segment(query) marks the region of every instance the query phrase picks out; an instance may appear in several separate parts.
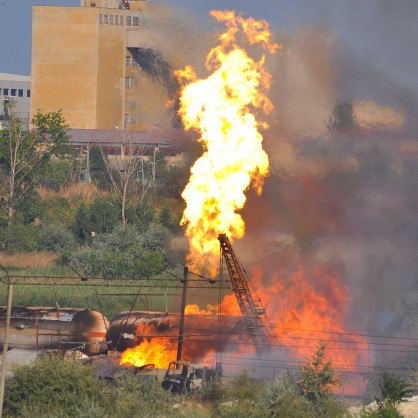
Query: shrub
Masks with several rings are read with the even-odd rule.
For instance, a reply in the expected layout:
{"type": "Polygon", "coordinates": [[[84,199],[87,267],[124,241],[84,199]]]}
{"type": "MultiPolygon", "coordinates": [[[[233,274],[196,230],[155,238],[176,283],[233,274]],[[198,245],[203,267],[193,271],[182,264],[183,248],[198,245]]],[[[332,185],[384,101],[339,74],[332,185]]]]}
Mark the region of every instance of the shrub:
{"type": "Polygon", "coordinates": [[[231,383],[227,389],[227,395],[229,399],[240,400],[254,400],[259,398],[264,389],[264,387],[261,382],[250,379],[247,371],[245,371],[233,379],[231,383]]]}
{"type": "Polygon", "coordinates": [[[71,208],[70,202],[62,196],[55,195],[53,196],[46,196],[43,201],[45,209],[41,217],[43,224],[53,223],[54,224],[60,224],[65,225],[69,227],[74,223],[74,216],[75,210],[71,208]]]}
{"type": "Polygon", "coordinates": [[[55,159],[52,159],[46,163],[41,172],[39,181],[40,185],[52,190],[59,192],[61,188],[69,179],[72,168],[72,162],[68,161],[55,159]]]}
{"type": "Polygon", "coordinates": [[[109,198],[103,199],[99,198],[96,199],[90,204],[81,203],[76,212],[74,224],[72,229],[79,240],[90,242],[91,240],[92,234],[98,234],[111,232],[115,226],[119,223],[120,217],[120,205],[116,200],[109,198]]]}
{"type": "Polygon", "coordinates": [[[13,223],[0,230],[0,239],[2,243],[2,250],[10,253],[23,252],[27,252],[36,251],[38,244],[38,230],[35,226],[31,225],[25,225],[22,223],[13,223]]]}
{"type": "Polygon", "coordinates": [[[222,379],[214,378],[208,381],[203,383],[202,387],[194,395],[196,399],[206,402],[217,402],[223,400],[225,397],[225,388],[221,380],[222,379]]]}
{"type": "Polygon", "coordinates": [[[270,416],[276,418],[282,417],[303,418],[307,418],[314,417],[313,409],[310,402],[299,394],[296,387],[287,385],[283,382],[275,382],[267,387],[263,395],[262,402],[270,412],[270,416]]]}
{"type": "Polygon", "coordinates": [[[167,267],[166,255],[162,248],[162,241],[164,234],[164,227],[154,225],[152,230],[147,234],[140,234],[136,228],[132,226],[127,225],[116,227],[112,233],[98,235],[93,238],[91,247],[87,247],[80,249],[73,253],[60,258],[59,262],[68,264],[84,275],[89,276],[120,277],[132,278],[141,277],[148,277],[163,272],[167,267]]]}
{"type": "Polygon", "coordinates": [[[43,203],[38,193],[34,191],[25,198],[22,202],[17,208],[17,211],[15,215],[15,220],[24,224],[27,225],[34,223],[36,219],[42,216],[44,212],[44,208],[43,203]]]}
{"type": "Polygon", "coordinates": [[[140,232],[145,231],[148,227],[150,223],[154,221],[156,217],[156,213],[154,207],[146,203],[142,203],[135,206],[128,206],[126,213],[126,217],[129,223],[130,224],[135,225],[140,232]]]}
{"type": "Polygon", "coordinates": [[[149,224],[147,229],[143,232],[142,237],[142,244],[141,242],[142,247],[148,251],[153,251],[164,248],[166,242],[168,237],[168,232],[167,228],[157,222],[153,222],[149,224]]]}
{"type": "Polygon", "coordinates": [[[118,381],[114,390],[115,400],[114,405],[115,417],[142,417],[146,418],[157,417],[178,417],[183,415],[177,414],[172,407],[173,403],[173,398],[169,392],[162,389],[161,385],[157,381],[142,378],[131,373],[125,373],[118,381]]]}
{"type": "Polygon", "coordinates": [[[63,360],[55,355],[36,361],[33,366],[25,366],[15,369],[13,377],[7,379],[4,404],[4,411],[6,416],[19,417],[74,417],[79,404],[83,402],[95,402],[109,407],[109,392],[104,383],[98,380],[92,369],[74,360],[63,360]]]}
{"type": "Polygon", "coordinates": [[[50,224],[48,225],[41,225],[39,232],[39,238],[38,245],[39,249],[44,250],[52,251],[56,253],[61,253],[65,251],[69,251],[75,248],[76,244],[75,239],[73,235],[68,229],[61,225],[54,225],[50,224]]]}

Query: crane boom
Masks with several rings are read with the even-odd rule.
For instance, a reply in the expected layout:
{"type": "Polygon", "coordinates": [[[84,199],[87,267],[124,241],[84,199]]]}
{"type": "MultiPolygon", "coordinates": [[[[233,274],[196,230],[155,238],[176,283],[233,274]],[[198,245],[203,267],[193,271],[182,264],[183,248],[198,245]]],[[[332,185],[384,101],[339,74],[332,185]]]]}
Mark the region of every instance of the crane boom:
{"type": "Polygon", "coordinates": [[[221,253],[226,263],[232,284],[233,290],[237,298],[241,311],[246,323],[246,327],[253,341],[257,353],[271,349],[271,345],[265,331],[260,316],[266,312],[260,304],[255,303],[251,294],[245,272],[236,255],[233,250],[229,240],[226,234],[219,234],[218,239],[220,243],[221,253]]]}

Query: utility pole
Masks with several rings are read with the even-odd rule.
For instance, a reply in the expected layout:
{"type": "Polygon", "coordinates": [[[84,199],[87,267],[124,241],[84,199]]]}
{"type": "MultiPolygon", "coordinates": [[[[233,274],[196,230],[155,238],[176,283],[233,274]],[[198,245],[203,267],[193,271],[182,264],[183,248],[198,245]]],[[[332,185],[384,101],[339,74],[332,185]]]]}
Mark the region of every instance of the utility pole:
{"type": "Polygon", "coordinates": [[[180,361],[182,357],[182,353],[184,336],[184,321],[186,301],[187,288],[188,274],[188,267],[185,266],[184,269],[183,276],[183,280],[181,280],[183,284],[182,298],[181,305],[181,310],[179,327],[178,346],[177,352],[177,356],[176,361],[180,361]]]}
{"type": "Polygon", "coordinates": [[[158,151],[159,153],[159,147],[157,146],[155,147],[154,148],[153,155],[152,172],[152,179],[153,187],[155,187],[156,169],[156,155],[158,151]]]}
{"type": "Polygon", "coordinates": [[[89,184],[91,183],[90,172],[90,144],[89,141],[87,145],[86,160],[86,178],[87,184],[89,184]]]}
{"type": "Polygon", "coordinates": [[[0,265],[7,274],[8,284],[8,289],[7,308],[5,329],[3,345],[2,366],[0,381],[0,418],[3,417],[3,407],[5,386],[5,382],[7,361],[8,342],[8,338],[10,326],[11,311],[12,299],[12,294],[13,286],[7,271],[4,267],[0,265]]]}

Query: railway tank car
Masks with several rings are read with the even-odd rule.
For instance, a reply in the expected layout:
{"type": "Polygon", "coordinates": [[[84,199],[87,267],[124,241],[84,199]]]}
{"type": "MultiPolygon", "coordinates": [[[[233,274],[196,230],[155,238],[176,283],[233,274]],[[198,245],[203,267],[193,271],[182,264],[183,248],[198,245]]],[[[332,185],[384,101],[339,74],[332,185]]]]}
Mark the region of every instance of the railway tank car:
{"type": "MultiPolygon", "coordinates": [[[[107,351],[106,336],[106,330],[108,326],[108,320],[99,312],[88,309],[41,307],[27,307],[13,306],[11,310],[11,317],[8,341],[9,348],[33,349],[38,350],[56,348],[69,349],[79,347],[87,354],[97,354],[107,351]]],[[[3,347],[6,321],[6,307],[0,305],[0,346],[3,347]]]]}
{"type": "MultiPolygon", "coordinates": [[[[122,352],[127,349],[140,345],[145,340],[151,340],[156,337],[167,338],[176,346],[179,332],[180,314],[174,313],[143,311],[128,311],[117,314],[110,322],[107,334],[110,349],[122,352]]],[[[184,351],[187,358],[192,359],[200,357],[199,353],[211,350],[223,351],[227,349],[228,344],[250,343],[246,330],[244,317],[238,316],[229,316],[219,317],[215,315],[193,314],[187,314],[184,318],[184,351]]]]}

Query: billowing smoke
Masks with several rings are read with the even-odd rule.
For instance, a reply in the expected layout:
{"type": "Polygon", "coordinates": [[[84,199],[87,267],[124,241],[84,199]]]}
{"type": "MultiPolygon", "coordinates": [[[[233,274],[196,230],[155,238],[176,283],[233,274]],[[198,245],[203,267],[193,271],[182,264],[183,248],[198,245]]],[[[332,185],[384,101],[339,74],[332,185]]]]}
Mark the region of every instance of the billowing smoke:
{"type": "Polygon", "coordinates": [[[139,47],[137,53],[137,60],[142,69],[152,80],[161,84],[167,91],[170,97],[178,94],[179,84],[173,73],[173,69],[170,65],[159,52],[151,48],[145,48],[139,47]]]}
{"type": "Polygon", "coordinates": [[[242,255],[253,264],[262,264],[265,272],[281,272],[285,276],[300,261],[307,265],[323,263],[333,266],[341,275],[341,280],[350,287],[353,322],[349,325],[367,334],[402,333],[404,326],[398,321],[398,327],[389,327],[402,296],[408,294],[418,298],[418,265],[416,261],[418,224],[416,220],[417,195],[415,191],[418,180],[416,116],[418,109],[418,87],[413,81],[412,63],[417,66],[417,56],[412,53],[414,43],[418,38],[418,31],[410,13],[417,12],[418,4],[408,1],[399,8],[389,2],[341,2],[335,7],[323,0],[323,18],[319,17],[316,25],[306,28],[293,28],[300,36],[294,37],[277,33],[284,46],[283,53],[276,61],[268,63],[274,80],[270,96],[275,105],[275,113],[270,121],[272,129],[265,131],[266,147],[271,163],[271,173],[266,182],[262,198],[251,195],[244,212],[248,228],[246,238],[236,245],[242,255]],[[351,26],[354,39],[349,42],[336,36],[338,25],[351,26]],[[353,42],[360,44],[360,48],[354,49],[353,42]],[[393,28],[403,26],[398,32],[393,28]]]}
{"type": "Polygon", "coordinates": [[[131,113],[135,114],[137,122],[146,127],[152,127],[169,128],[173,126],[177,127],[181,125],[177,113],[178,107],[179,85],[173,71],[191,64],[196,68],[204,69],[204,57],[214,38],[213,34],[203,28],[193,16],[185,12],[157,2],[148,2],[141,17],[140,37],[137,47],[132,49],[135,58],[141,69],[134,77],[135,84],[139,93],[137,99],[128,104],[131,113]]]}
{"type": "MultiPolygon", "coordinates": [[[[416,214],[418,205],[418,145],[416,132],[418,108],[418,88],[411,68],[418,68],[418,55],[414,53],[418,32],[416,21],[418,3],[413,0],[397,3],[377,0],[365,3],[361,1],[330,2],[325,0],[314,4],[318,9],[312,24],[292,26],[292,33],[277,28],[277,40],[284,45],[279,55],[267,57],[267,67],[272,76],[272,85],[269,95],[275,108],[268,120],[270,127],[263,132],[270,161],[270,171],[261,198],[250,193],[243,214],[247,227],[245,239],[235,243],[235,249],[248,269],[262,266],[265,280],[290,275],[302,265],[306,268],[320,264],[330,266],[350,288],[350,327],[365,334],[384,333],[395,314],[396,306],[402,295],[417,293],[418,218],[416,214]],[[348,38],[337,37],[337,27],[351,34],[348,38]]],[[[171,69],[192,65],[199,75],[204,75],[205,56],[214,43],[213,33],[184,12],[175,13],[166,6],[159,5],[144,11],[144,42],[141,58],[147,73],[162,89],[155,88],[155,95],[165,95],[173,88],[171,69]]],[[[147,110],[158,115],[161,109],[156,106],[147,110]]],[[[391,333],[400,332],[403,324],[399,324],[391,333]]]]}

